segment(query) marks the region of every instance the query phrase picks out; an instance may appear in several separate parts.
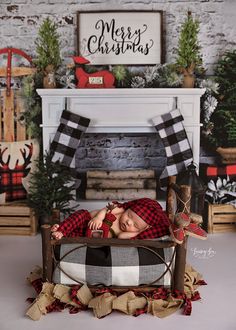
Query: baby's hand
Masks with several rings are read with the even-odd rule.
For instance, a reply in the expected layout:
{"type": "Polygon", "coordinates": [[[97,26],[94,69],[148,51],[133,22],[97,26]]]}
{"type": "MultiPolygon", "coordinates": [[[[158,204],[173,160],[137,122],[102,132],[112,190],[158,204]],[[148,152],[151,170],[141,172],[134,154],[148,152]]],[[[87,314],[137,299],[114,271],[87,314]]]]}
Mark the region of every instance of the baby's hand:
{"type": "Polygon", "coordinates": [[[89,228],[93,230],[97,230],[97,229],[101,228],[103,220],[102,220],[98,218],[95,217],[89,221],[88,226],[89,228]]]}
{"type": "Polygon", "coordinates": [[[52,231],[52,237],[56,239],[57,240],[59,240],[64,236],[62,232],[58,231],[54,231],[53,233],[52,231]]]}
{"type": "Polygon", "coordinates": [[[51,232],[54,232],[58,230],[59,226],[59,224],[54,224],[51,228],[51,232]]]}

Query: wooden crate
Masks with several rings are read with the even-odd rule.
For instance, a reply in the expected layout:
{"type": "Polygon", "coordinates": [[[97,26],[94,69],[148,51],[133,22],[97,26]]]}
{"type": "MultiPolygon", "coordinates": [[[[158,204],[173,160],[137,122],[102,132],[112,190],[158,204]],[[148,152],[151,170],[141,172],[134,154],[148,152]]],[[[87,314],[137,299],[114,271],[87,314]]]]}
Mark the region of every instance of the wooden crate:
{"type": "Polygon", "coordinates": [[[37,231],[38,222],[36,217],[31,209],[26,205],[22,203],[9,203],[0,205],[0,235],[36,235],[37,231]]]}
{"type": "Polygon", "coordinates": [[[209,233],[230,232],[236,231],[236,209],[235,207],[231,205],[221,204],[209,204],[208,211],[208,231],[209,233]]]}

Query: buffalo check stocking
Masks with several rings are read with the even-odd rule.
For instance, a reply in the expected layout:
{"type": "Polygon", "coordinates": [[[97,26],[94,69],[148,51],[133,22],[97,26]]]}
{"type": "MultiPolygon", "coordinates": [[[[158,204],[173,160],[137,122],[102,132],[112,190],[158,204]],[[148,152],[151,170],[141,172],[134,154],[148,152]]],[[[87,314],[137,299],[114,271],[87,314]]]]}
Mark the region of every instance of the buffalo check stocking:
{"type": "Polygon", "coordinates": [[[192,152],[183,124],[183,118],[179,110],[176,109],[170,112],[153,118],[152,121],[162,140],[165,148],[167,160],[167,166],[161,174],[160,179],[161,186],[165,185],[169,176],[176,175],[186,169],[187,165],[191,162],[193,157],[192,152]]]}
{"type": "Polygon", "coordinates": [[[52,161],[55,162],[59,160],[61,164],[67,167],[74,168],[75,166],[75,160],[74,158],[76,150],[79,145],[82,134],[85,132],[90,122],[90,119],[81,116],[77,114],[71,112],[65,109],[62,113],[59,126],[52,142],[50,148],[53,154],[52,161]]]}

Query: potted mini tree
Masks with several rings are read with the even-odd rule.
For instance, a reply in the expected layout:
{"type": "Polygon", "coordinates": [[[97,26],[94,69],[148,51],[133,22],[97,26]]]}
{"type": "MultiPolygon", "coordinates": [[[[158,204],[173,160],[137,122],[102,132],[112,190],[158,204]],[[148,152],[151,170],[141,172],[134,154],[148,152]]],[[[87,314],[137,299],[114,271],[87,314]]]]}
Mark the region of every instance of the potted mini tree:
{"type": "Polygon", "coordinates": [[[209,138],[210,143],[217,148],[216,151],[220,153],[223,158],[224,163],[236,163],[236,50],[231,51],[227,51],[219,60],[216,67],[215,74],[215,79],[219,85],[219,92],[217,96],[218,102],[217,108],[211,116],[211,120],[213,128],[211,134],[209,138]]]}
{"type": "Polygon", "coordinates": [[[59,67],[62,61],[60,54],[60,48],[59,35],[57,32],[57,27],[55,23],[50,20],[50,18],[46,18],[43,22],[39,29],[37,38],[35,42],[36,46],[37,58],[35,61],[35,63],[39,70],[44,73],[44,77],[43,82],[44,88],[56,88],[55,75],[56,71],[59,67]]]}
{"type": "Polygon", "coordinates": [[[36,168],[31,177],[27,203],[34,211],[40,220],[41,223],[52,223],[52,217],[56,210],[64,214],[71,212],[77,205],[73,207],[70,206],[70,202],[75,199],[75,186],[73,183],[76,179],[71,175],[70,168],[62,167],[59,162],[52,162],[52,154],[46,153],[43,158],[37,159],[36,168]]]}
{"type": "Polygon", "coordinates": [[[191,12],[188,12],[187,17],[182,26],[181,30],[178,44],[176,64],[181,73],[183,73],[183,86],[181,87],[188,88],[193,88],[195,81],[194,73],[198,70],[202,70],[202,58],[200,52],[200,48],[198,40],[199,26],[199,22],[192,17],[191,12]]]}

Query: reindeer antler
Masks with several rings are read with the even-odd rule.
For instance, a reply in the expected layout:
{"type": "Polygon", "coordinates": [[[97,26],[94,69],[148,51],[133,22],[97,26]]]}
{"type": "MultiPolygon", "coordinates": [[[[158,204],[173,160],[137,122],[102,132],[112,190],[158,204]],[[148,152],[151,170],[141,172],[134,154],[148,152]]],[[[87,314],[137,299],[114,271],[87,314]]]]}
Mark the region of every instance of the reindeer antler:
{"type": "Polygon", "coordinates": [[[6,162],[3,161],[3,155],[8,148],[6,146],[4,149],[0,148],[0,163],[2,166],[7,165],[9,165],[10,159],[11,156],[9,154],[6,162]]]}
{"type": "MultiPolygon", "coordinates": [[[[32,142],[29,146],[29,144],[25,144],[25,145],[29,150],[28,156],[25,155],[27,155],[27,151],[26,148],[22,149],[20,149],[20,151],[24,160],[23,168],[24,166],[25,170],[30,163],[31,163],[31,159],[33,152],[33,144],[32,142]]],[[[16,162],[16,166],[18,165],[19,159],[16,162]]]]}

